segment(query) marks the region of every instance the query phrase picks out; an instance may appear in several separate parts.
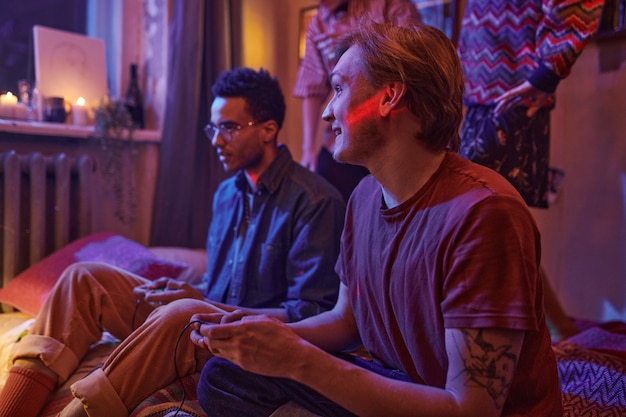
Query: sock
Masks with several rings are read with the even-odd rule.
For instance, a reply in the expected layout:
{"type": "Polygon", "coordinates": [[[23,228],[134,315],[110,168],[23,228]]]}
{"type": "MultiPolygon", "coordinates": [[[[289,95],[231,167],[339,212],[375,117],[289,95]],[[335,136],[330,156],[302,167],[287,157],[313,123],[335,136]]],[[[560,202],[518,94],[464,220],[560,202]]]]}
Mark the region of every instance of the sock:
{"type": "Polygon", "coordinates": [[[57,417],[88,417],[84,407],[82,403],[79,399],[75,398],[67,404],[60,413],[55,416],[57,417]]]}
{"type": "Polygon", "coordinates": [[[3,390],[0,393],[0,409],[3,417],[35,417],[39,415],[49,396],[56,386],[56,382],[46,374],[27,368],[20,366],[14,366],[9,370],[9,375],[3,390]]]}

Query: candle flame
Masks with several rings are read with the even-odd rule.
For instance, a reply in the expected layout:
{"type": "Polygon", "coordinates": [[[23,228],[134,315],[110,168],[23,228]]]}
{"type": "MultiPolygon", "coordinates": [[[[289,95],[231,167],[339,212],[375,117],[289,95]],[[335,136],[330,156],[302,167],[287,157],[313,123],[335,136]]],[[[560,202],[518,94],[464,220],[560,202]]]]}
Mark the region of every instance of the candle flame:
{"type": "Polygon", "coordinates": [[[85,105],[85,99],[82,97],[80,97],[78,98],[76,103],[81,106],[85,105]]]}

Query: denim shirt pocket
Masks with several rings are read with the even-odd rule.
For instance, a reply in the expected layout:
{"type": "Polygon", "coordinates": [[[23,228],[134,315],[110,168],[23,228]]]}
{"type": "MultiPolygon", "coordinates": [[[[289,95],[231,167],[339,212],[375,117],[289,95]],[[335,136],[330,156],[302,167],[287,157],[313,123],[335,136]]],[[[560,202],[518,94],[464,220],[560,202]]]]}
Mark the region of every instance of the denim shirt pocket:
{"type": "Polygon", "coordinates": [[[274,299],[279,297],[283,300],[287,290],[287,285],[286,273],[288,250],[287,246],[274,242],[265,242],[260,245],[260,249],[258,270],[260,279],[256,283],[257,294],[265,299],[274,299]]]}

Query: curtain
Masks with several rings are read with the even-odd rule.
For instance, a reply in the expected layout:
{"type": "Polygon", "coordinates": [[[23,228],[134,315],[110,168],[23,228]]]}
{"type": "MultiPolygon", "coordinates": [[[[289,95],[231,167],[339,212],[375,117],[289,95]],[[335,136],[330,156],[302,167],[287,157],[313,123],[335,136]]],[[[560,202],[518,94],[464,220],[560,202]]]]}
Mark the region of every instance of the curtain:
{"type": "Polygon", "coordinates": [[[218,184],[227,176],[213,148],[203,132],[203,126],[209,121],[211,98],[210,87],[221,72],[238,64],[240,52],[238,31],[241,12],[240,0],[187,0],[171,2],[171,18],[169,32],[168,85],[157,178],[153,209],[151,233],[151,246],[161,246],[204,247],[211,216],[212,196],[218,184]]]}

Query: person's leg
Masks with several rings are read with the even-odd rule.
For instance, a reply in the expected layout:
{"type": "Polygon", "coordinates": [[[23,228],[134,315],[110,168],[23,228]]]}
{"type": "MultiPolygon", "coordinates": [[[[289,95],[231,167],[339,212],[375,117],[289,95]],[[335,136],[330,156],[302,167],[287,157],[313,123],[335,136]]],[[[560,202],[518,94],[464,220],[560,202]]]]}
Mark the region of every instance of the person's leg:
{"type": "Polygon", "coordinates": [[[578,330],[573,321],[565,312],[560,301],[549,280],[543,267],[540,267],[540,273],[544,290],[544,300],[546,315],[546,319],[551,333],[552,341],[555,342],[571,337],[578,333],[578,330]]]}
{"type": "Polygon", "coordinates": [[[540,109],[530,118],[526,116],[527,107],[518,107],[509,111],[499,119],[498,136],[506,138],[506,153],[500,171],[518,190],[529,207],[548,208],[550,135],[550,110],[545,108],[540,109]]]}
{"type": "MultiPolygon", "coordinates": [[[[196,313],[211,313],[217,311],[211,305],[203,301],[191,299],[182,299],[157,308],[145,321],[142,325],[121,343],[112,353],[102,367],[71,386],[75,399],[70,407],[75,407],[80,400],[90,416],[108,416],[113,415],[121,417],[127,415],[144,399],[159,389],[175,381],[180,377],[199,371],[210,356],[208,350],[198,348],[190,340],[187,326],[192,315],[196,313]]],[[[78,415],[65,412],[63,416],[78,415]]]]}
{"type": "Polygon", "coordinates": [[[548,195],[550,109],[541,109],[531,118],[526,116],[527,108],[522,106],[513,108],[497,118],[493,116],[494,106],[469,106],[462,125],[460,155],[475,162],[495,170],[505,177],[518,191],[530,207],[546,208],[548,195]]]}
{"type": "Polygon", "coordinates": [[[14,365],[10,370],[4,387],[0,395],[0,410],[2,410],[2,416],[11,417],[36,417],[44,406],[49,396],[56,386],[56,375],[51,375],[47,372],[41,370],[39,365],[31,366],[30,362],[18,365],[14,365]]]}
{"type": "Polygon", "coordinates": [[[340,417],[347,416],[355,416],[305,386],[286,379],[270,378],[245,371],[228,361],[220,358],[211,358],[203,369],[198,383],[197,392],[199,402],[209,417],[229,417],[235,415],[239,417],[268,417],[277,409],[292,399],[307,409],[319,415],[340,417]]]}
{"type": "Polygon", "coordinates": [[[337,162],[327,148],[322,147],[318,155],[316,172],[322,176],[340,191],[347,202],[352,192],[362,178],[369,174],[368,170],[361,166],[354,165],[337,162]]]}
{"type": "Polygon", "coordinates": [[[22,416],[37,415],[56,386],[61,385],[73,373],[91,345],[101,339],[103,327],[120,339],[130,334],[132,317],[136,316],[137,322],[143,322],[151,309],[147,305],[136,310],[136,298],[132,293],[132,288],[145,281],[140,278],[104,264],[94,263],[78,263],[66,269],[56,284],[26,336],[16,346],[12,359],[14,364],[4,388],[0,394],[0,406],[5,416],[22,416]]]}
{"type": "MultiPolygon", "coordinates": [[[[317,415],[332,417],[355,417],[352,413],[304,385],[288,379],[266,377],[245,371],[228,361],[223,359],[214,357],[207,362],[203,369],[198,383],[197,392],[199,402],[209,417],[227,417],[235,415],[242,417],[258,417],[269,416],[277,409],[291,400],[317,415]]],[[[387,377],[410,382],[408,376],[398,371],[386,369],[374,362],[367,361],[351,355],[341,354],[340,357],[362,367],[387,377]]]]}

